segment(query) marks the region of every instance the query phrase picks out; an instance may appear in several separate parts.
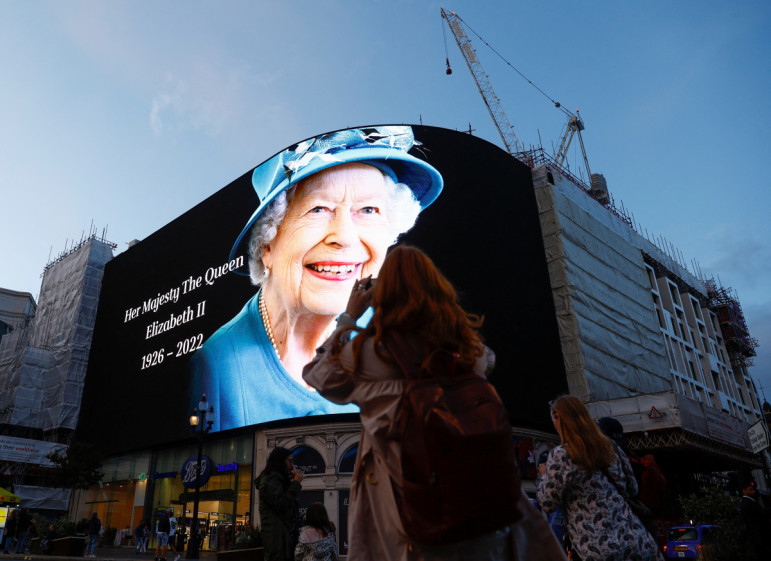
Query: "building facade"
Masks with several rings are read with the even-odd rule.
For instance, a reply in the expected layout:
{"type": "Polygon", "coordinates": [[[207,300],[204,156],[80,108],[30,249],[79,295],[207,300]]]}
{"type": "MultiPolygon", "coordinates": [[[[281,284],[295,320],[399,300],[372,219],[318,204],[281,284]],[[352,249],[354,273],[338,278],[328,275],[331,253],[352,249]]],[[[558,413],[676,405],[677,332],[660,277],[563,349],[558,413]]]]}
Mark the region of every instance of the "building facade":
{"type": "MultiPolygon", "coordinates": [[[[51,466],[45,455],[53,450],[69,444],[78,420],[82,393],[104,266],[112,257],[113,245],[93,235],[67,250],[46,266],[42,280],[39,303],[36,308],[30,294],[2,291],[2,301],[11,295],[24,306],[17,307],[15,329],[0,339],[0,435],[8,441],[0,454],[0,486],[22,488],[39,500],[45,493],[46,468],[51,466]],[[26,319],[33,313],[35,319],[26,319]]],[[[68,508],[59,490],[51,490],[52,503],[47,506],[53,510],[68,508]]]]}
{"type": "Polygon", "coordinates": [[[2,340],[3,336],[13,331],[26,328],[34,316],[37,306],[31,293],[24,292],[20,292],[4,288],[0,288],[0,340],[2,340]]]}
{"type": "Polygon", "coordinates": [[[749,470],[762,489],[769,490],[764,473],[764,454],[752,454],[748,434],[749,427],[762,418],[761,404],[748,369],[756,342],[750,337],[738,302],[729,290],[718,287],[713,280],[697,278],[678,260],[636,231],[629,220],[613,206],[605,190],[594,191],[555,167],[546,163],[532,170],[560,332],[570,393],[582,398],[596,418],[612,416],[622,423],[631,446],[639,452],[652,452],[664,469],[685,490],[690,482],[704,481],[718,472],[749,470]]]}

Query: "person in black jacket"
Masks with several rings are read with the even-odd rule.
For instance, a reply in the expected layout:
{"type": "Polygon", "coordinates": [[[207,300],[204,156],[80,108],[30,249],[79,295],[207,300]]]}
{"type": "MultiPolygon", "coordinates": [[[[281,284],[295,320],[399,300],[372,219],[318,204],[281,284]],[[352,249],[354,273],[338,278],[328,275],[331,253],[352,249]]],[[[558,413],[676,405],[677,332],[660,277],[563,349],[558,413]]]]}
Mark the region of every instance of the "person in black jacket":
{"type": "Polygon", "coordinates": [[[303,478],[303,472],[294,467],[291,451],[280,447],[273,450],[269,456],[264,470],[255,481],[259,494],[259,509],[265,561],[292,561],[299,534],[297,519],[299,509],[297,500],[303,478]]]}
{"type": "Polygon", "coordinates": [[[12,541],[16,539],[16,535],[18,523],[18,517],[19,513],[18,510],[12,510],[6,521],[4,536],[5,543],[4,546],[3,553],[8,554],[9,552],[9,547],[12,541]]]}
{"type": "Polygon", "coordinates": [[[96,546],[102,526],[101,522],[96,512],[94,512],[87,525],[88,539],[86,550],[85,557],[96,557],[95,552],[96,546]]]}
{"type": "Polygon", "coordinates": [[[45,552],[48,550],[50,542],[54,538],[55,534],[55,528],[53,524],[50,524],[46,535],[40,543],[41,550],[45,552]]]}
{"type": "Polygon", "coordinates": [[[23,508],[19,515],[17,529],[16,528],[17,538],[16,553],[24,554],[25,550],[26,540],[32,521],[28,508],[23,508]]]}
{"type": "Polygon", "coordinates": [[[748,541],[752,546],[754,550],[753,552],[756,557],[749,557],[749,559],[761,559],[763,552],[767,550],[766,540],[771,530],[769,523],[769,514],[757,501],[757,491],[754,482],[749,482],[743,487],[739,507],[740,514],[747,528],[747,533],[748,541]]]}
{"type": "Polygon", "coordinates": [[[166,556],[170,530],[170,522],[166,512],[164,511],[160,511],[158,516],[157,525],[157,540],[155,561],[166,561],[166,556]]]}

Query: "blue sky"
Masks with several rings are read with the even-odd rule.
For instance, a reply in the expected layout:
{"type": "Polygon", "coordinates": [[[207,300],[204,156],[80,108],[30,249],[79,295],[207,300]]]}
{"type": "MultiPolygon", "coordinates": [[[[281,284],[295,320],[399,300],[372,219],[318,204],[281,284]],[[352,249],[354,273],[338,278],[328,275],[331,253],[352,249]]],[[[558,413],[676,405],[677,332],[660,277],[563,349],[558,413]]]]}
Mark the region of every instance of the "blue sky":
{"type": "MultiPolygon", "coordinates": [[[[418,123],[467,130],[500,146],[500,139],[449,31],[446,46],[455,73],[445,75],[445,43],[439,7],[458,13],[468,25],[545,92],[571,110],[579,109],[586,125],[584,137],[592,171],[605,174],[611,192],[649,233],[665,237],[689,260],[737,291],[752,333],[761,343],[753,373],[771,400],[771,226],[768,170],[771,76],[771,4],[765,1],[600,2],[584,0],[528,2],[458,0],[453,3],[403,0],[377,1],[122,1],[16,2],[0,0],[0,209],[0,286],[38,294],[43,265],[93,224],[124,251],[128,241],[147,236],[285,146],[318,133],[349,126],[380,123],[418,123]]],[[[473,35],[471,39],[519,139],[527,145],[558,143],[566,118],[473,35]]]]}

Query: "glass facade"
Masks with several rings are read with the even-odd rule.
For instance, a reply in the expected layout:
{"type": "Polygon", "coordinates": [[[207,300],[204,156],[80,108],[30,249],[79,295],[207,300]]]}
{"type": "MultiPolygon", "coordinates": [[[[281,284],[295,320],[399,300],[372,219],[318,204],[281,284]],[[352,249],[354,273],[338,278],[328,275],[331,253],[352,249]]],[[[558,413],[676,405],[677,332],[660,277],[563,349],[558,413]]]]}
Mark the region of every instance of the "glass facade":
{"type": "Polygon", "coordinates": [[[105,460],[102,467],[104,474],[103,483],[76,493],[74,502],[75,506],[73,520],[77,521],[90,518],[95,511],[104,527],[116,529],[115,545],[126,544],[132,533],[131,529],[137,526],[144,516],[144,502],[148,485],[148,471],[150,463],[150,452],[112,458],[105,460]]]}
{"type": "MultiPolygon", "coordinates": [[[[211,461],[211,476],[200,488],[198,517],[203,538],[202,549],[211,550],[231,549],[234,545],[236,532],[249,522],[252,475],[253,438],[251,434],[218,440],[208,439],[204,442],[202,453],[211,461]]],[[[189,536],[194,508],[195,488],[185,488],[182,482],[181,470],[187,459],[197,459],[197,449],[194,445],[157,452],[155,467],[152,505],[154,525],[158,512],[165,509],[172,509],[178,522],[178,531],[189,536]]]]}

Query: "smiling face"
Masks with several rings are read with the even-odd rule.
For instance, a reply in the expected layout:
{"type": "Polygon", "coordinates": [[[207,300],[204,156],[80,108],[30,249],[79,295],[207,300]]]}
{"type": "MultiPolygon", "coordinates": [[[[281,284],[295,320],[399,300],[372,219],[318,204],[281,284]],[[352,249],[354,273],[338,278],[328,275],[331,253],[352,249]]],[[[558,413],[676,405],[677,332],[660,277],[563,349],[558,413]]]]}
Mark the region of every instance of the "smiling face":
{"type": "Polygon", "coordinates": [[[327,316],[336,315],[344,310],[351,290],[355,281],[369,275],[376,276],[384,259],[391,239],[386,211],[388,192],[383,174],[377,169],[366,164],[350,163],[336,166],[315,174],[299,184],[282,223],[273,241],[263,249],[262,262],[271,272],[263,288],[281,301],[285,311],[291,314],[310,313],[327,316]]]}

